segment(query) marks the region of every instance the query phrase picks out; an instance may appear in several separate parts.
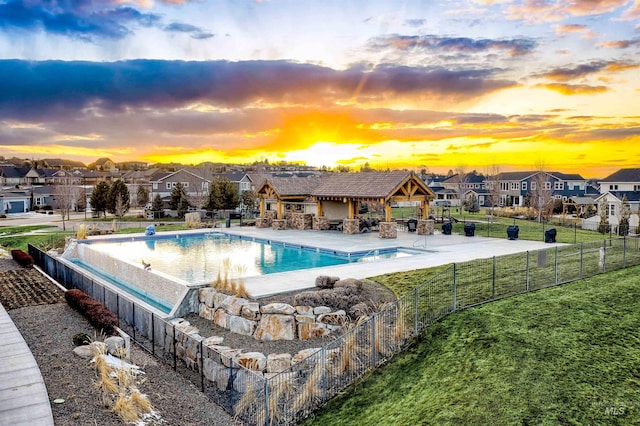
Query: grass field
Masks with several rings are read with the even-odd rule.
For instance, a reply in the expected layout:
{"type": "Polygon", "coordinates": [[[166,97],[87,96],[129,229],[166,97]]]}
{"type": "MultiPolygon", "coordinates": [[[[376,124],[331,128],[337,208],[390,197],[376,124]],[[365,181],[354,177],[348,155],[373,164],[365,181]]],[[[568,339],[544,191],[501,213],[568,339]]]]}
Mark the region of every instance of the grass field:
{"type": "Polygon", "coordinates": [[[429,327],[423,337],[407,351],[350,388],[302,425],[349,425],[489,424],[496,425],[527,424],[640,424],[640,286],[636,283],[640,267],[634,267],[506,299],[455,313],[429,327]]]}

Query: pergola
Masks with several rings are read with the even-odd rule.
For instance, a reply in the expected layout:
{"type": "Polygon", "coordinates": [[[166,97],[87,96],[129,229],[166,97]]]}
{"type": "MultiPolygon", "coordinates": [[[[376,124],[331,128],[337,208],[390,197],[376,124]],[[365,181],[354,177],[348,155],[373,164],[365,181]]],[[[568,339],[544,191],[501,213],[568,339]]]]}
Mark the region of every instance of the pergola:
{"type": "Polygon", "coordinates": [[[435,198],[434,194],[421,179],[411,172],[403,171],[385,172],[340,173],[326,174],[319,177],[299,178],[295,177],[283,178],[267,178],[257,190],[257,195],[260,199],[260,216],[264,218],[266,200],[272,200],[277,201],[276,218],[280,220],[283,216],[283,204],[287,202],[300,203],[311,201],[317,203],[317,217],[324,216],[326,208],[332,205],[346,205],[346,219],[354,219],[358,210],[359,203],[364,202],[380,203],[385,206],[385,221],[392,221],[391,209],[392,203],[409,202],[418,202],[422,212],[422,218],[426,219],[429,215],[429,202],[435,198]]]}
{"type": "Polygon", "coordinates": [[[563,202],[563,215],[566,215],[569,207],[573,207],[575,210],[577,215],[580,217],[585,214],[587,210],[591,207],[596,208],[597,204],[593,198],[589,197],[579,197],[575,196],[569,198],[563,202]]]}

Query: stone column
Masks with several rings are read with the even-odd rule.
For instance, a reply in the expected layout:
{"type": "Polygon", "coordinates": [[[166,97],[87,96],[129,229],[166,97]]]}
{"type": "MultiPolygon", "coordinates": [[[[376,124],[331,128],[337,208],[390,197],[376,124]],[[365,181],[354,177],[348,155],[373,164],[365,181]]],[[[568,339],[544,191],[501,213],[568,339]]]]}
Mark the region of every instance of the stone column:
{"type": "Polygon", "coordinates": [[[433,235],[434,233],[434,222],[433,220],[429,220],[419,219],[417,225],[417,234],[420,235],[433,235]]]}
{"type": "Polygon", "coordinates": [[[359,234],[359,226],[360,220],[358,219],[344,219],[343,222],[343,234],[359,234]]]}
{"type": "Polygon", "coordinates": [[[382,238],[389,239],[393,238],[397,238],[397,224],[394,222],[380,222],[379,225],[379,237],[382,238]]]}
{"type": "Polygon", "coordinates": [[[329,220],[327,217],[321,216],[323,217],[313,217],[313,229],[316,230],[329,230],[330,224],[329,225],[329,220]]]}
{"type": "Polygon", "coordinates": [[[261,217],[256,219],[256,228],[269,228],[271,225],[271,221],[269,218],[261,217]]]}
{"type": "Polygon", "coordinates": [[[274,230],[286,230],[287,228],[287,221],[284,219],[275,219],[274,221],[273,219],[272,228],[274,230]]]}

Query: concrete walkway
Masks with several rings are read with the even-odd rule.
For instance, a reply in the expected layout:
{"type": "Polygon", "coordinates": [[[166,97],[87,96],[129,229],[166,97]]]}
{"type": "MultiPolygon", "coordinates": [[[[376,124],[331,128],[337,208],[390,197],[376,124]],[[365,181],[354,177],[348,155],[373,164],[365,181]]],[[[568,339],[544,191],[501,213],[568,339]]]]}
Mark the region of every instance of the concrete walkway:
{"type": "Polygon", "coordinates": [[[54,425],[52,412],[47,391],[39,368],[27,344],[2,305],[0,305],[0,425],[17,426],[21,425],[40,426],[54,425]]]}

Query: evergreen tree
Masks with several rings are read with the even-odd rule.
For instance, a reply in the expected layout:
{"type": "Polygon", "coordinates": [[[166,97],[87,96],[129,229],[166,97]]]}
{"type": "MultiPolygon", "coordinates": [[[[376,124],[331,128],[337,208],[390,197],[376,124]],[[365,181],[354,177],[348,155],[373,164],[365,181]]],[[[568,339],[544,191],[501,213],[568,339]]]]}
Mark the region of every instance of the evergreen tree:
{"type": "Polygon", "coordinates": [[[605,234],[610,231],[610,227],[608,219],[608,204],[606,198],[607,197],[603,197],[599,205],[599,209],[600,221],[598,227],[598,232],[605,234]]]}
{"type": "Polygon", "coordinates": [[[149,204],[149,192],[146,187],[145,187],[141,185],[139,186],[138,186],[136,194],[137,198],[137,202],[139,206],[145,206],[148,202],[149,204]]]}
{"type": "Polygon", "coordinates": [[[152,210],[154,214],[154,218],[160,218],[164,216],[164,204],[159,194],[156,194],[152,202],[151,210],[152,210]]]}
{"type": "Polygon", "coordinates": [[[97,214],[103,213],[106,218],[107,202],[107,195],[109,191],[110,187],[108,183],[101,181],[95,187],[92,192],[90,199],[90,204],[92,211],[99,213],[97,214]]]}
{"type": "Polygon", "coordinates": [[[179,217],[183,217],[189,206],[188,197],[185,189],[182,183],[177,183],[173,189],[170,195],[169,206],[172,210],[176,210],[179,217]]]}
{"type": "Polygon", "coordinates": [[[627,198],[625,194],[622,201],[618,231],[619,236],[625,236],[629,234],[631,210],[630,204],[627,198]]]}
{"type": "Polygon", "coordinates": [[[212,182],[210,186],[208,199],[206,205],[207,210],[212,211],[231,209],[235,209],[239,204],[238,190],[236,185],[231,182],[226,178],[220,177],[216,177],[212,182]]]}
{"type": "Polygon", "coordinates": [[[107,194],[107,211],[110,213],[115,215],[120,218],[130,210],[130,194],[125,182],[119,179],[114,181],[110,187],[107,194]]]}

